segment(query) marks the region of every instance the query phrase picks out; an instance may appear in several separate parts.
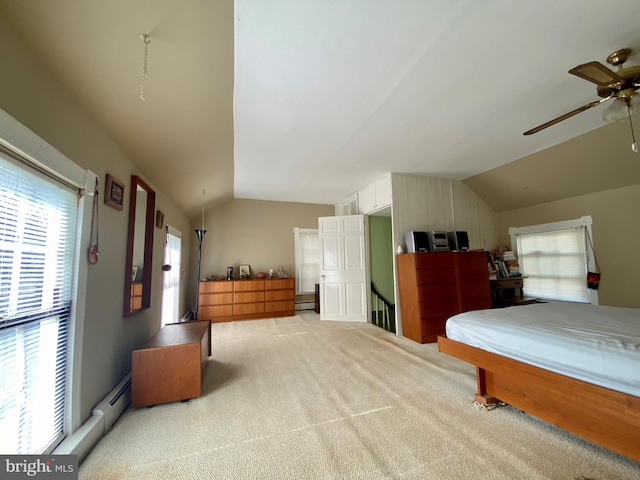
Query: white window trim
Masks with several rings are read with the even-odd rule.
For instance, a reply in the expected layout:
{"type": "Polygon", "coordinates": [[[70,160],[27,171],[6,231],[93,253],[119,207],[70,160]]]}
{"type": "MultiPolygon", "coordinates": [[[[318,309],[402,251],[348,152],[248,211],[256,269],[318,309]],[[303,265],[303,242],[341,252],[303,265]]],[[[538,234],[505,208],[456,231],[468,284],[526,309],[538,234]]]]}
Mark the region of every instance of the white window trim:
{"type": "MultiPolygon", "coordinates": [[[[583,216],[578,219],[542,224],[520,227],[510,227],[508,231],[511,239],[511,244],[514,249],[517,244],[516,236],[522,234],[531,234],[576,228],[585,227],[588,234],[593,243],[592,227],[593,221],[591,216],[583,216]]],[[[588,270],[594,268],[595,264],[595,260],[593,250],[588,244],[586,250],[588,270]]],[[[599,301],[598,290],[588,289],[589,297],[589,303],[593,305],[599,305],[599,301]]]]}
{"type": "Polygon", "coordinates": [[[86,289],[88,274],[88,257],[83,247],[89,243],[94,186],[98,175],[79,166],[0,108],[0,145],[30,162],[35,166],[66,183],[86,192],[79,201],[78,210],[78,219],[74,268],[75,275],[72,288],[72,305],[70,315],[68,370],[68,383],[64,430],[65,435],[69,436],[82,424],[80,386],[82,363],[82,343],[86,310],[86,289]]]}

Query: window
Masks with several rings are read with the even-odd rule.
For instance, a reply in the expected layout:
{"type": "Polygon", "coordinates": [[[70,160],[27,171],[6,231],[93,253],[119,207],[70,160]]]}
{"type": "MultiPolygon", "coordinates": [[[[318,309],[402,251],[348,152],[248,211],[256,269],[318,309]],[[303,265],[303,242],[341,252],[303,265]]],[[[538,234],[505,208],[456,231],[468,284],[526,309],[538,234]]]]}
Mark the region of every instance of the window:
{"type": "Polygon", "coordinates": [[[1,452],[27,454],[44,453],[62,438],[64,417],[69,333],[78,195],[76,191],[24,167],[4,156],[0,156],[0,363],[2,370],[0,377],[0,429],[3,433],[0,448],[1,452]]]}
{"type": "Polygon", "coordinates": [[[295,247],[296,288],[296,294],[311,294],[315,293],[315,284],[319,282],[320,249],[318,231],[317,229],[302,229],[294,227],[295,247]]]}
{"type": "Polygon", "coordinates": [[[181,232],[174,228],[167,225],[163,267],[163,293],[162,318],[161,325],[178,322],[179,318],[179,294],[181,271],[181,246],[182,236],[181,232]],[[170,269],[166,270],[166,265],[171,265],[170,269]]]}
{"type": "Polygon", "coordinates": [[[85,317],[88,263],[87,253],[93,197],[92,190],[97,178],[95,174],[77,165],[0,109],[0,452],[24,454],[51,453],[60,441],[82,424],[80,404],[80,367],[82,363],[82,331],[85,317]],[[87,194],[79,196],[79,189],[86,189],[87,194]]]}
{"type": "Polygon", "coordinates": [[[591,217],[583,217],[577,220],[509,229],[513,244],[516,248],[521,269],[526,278],[524,282],[524,295],[545,299],[589,303],[597,303],[597,292],[587,289],[586,277],[592,254],[587,248],[586,233],[591,225],[591,217]]]}

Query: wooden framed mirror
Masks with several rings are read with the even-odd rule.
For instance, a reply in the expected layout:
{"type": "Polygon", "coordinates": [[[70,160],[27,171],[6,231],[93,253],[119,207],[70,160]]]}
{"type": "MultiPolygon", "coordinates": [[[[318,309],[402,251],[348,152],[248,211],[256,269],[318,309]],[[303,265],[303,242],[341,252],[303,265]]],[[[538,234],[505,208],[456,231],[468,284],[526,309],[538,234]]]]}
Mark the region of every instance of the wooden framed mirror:
{"type": "Polygon", "coordinates": [[[123,312],[125,317],[130,316],[150,307],[151,289],[155,200],[155,191],[148,186],[140,177],[132,174],[131,180],[127,245],[123,312]]]}

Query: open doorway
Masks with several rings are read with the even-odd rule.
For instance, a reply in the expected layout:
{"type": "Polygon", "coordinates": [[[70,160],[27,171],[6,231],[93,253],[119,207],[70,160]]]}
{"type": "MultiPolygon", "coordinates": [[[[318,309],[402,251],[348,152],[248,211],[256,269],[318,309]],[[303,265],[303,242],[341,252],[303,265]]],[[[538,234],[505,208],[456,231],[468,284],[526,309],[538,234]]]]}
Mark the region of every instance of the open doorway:
{"type": "Polygon", "coordinates": [[[371,319],[372,323],[392,333],[396,333],[394,298],[395,298],[393,265],[394,259],[394,253],[392,237],[392,223],[390,207],[369,215],[368,221],[369,257],[369,263],[371,286],[371,319]]]}
{"type": "Polygon", "coordinates": [[[165,234],[165,243],[163,267],[163,293],[162,316],[162,326],[171,323],[176,323],[179,319],[179,300],[181,261],[181,246],[182,236],[181,232],[167,224],[165,234]]]}

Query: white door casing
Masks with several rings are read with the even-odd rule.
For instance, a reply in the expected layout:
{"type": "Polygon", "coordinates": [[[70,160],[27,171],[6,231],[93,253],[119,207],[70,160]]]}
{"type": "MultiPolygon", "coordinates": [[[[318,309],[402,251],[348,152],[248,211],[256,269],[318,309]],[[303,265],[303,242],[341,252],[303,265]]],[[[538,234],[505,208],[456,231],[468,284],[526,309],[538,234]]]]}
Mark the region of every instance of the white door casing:
{"type": "Polygon", "coordinates": [[[320,260],[320,320],[331,320],[368,322],[368,315],[369,295],[367,261],[365,235],[365,215],[351,215],[349,216],[319,217],[320,260]]]}

